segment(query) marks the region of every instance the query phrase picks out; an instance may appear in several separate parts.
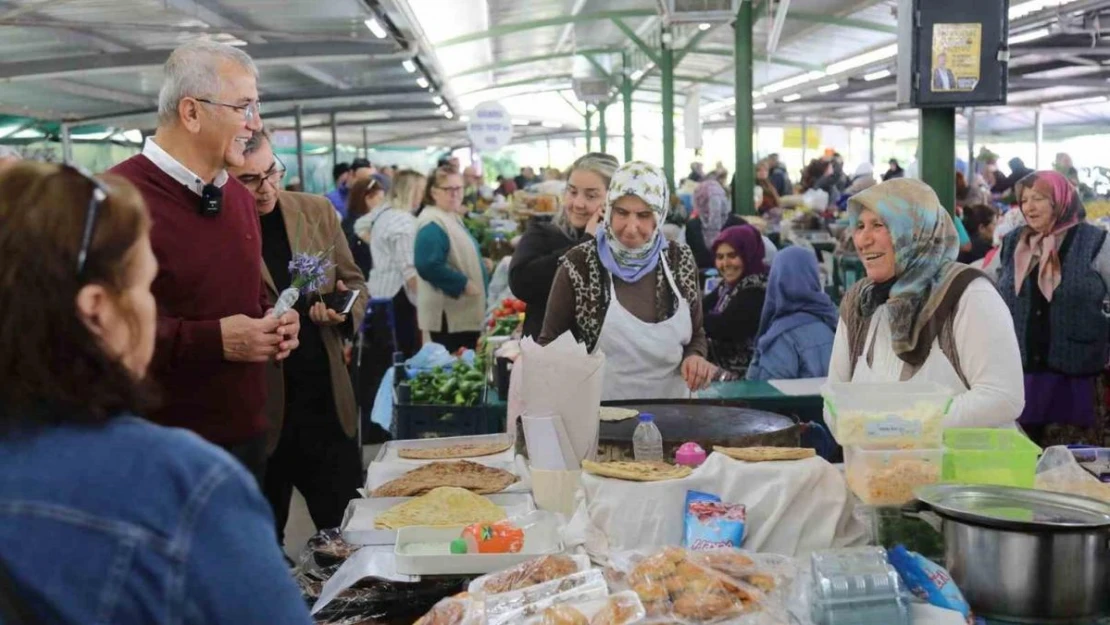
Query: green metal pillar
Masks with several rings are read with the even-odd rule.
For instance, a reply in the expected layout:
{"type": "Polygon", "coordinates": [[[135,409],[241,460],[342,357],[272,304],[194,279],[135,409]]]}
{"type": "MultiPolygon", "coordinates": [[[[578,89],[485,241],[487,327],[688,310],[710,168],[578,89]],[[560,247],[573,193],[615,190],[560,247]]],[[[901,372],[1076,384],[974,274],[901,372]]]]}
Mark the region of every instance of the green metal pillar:
{"type": "Polygon", "coordinates": [[[603,102],[598,105],[598,127],[599,151],[603,153],[607,152],[607,126],[606,119],[607,103],[603,102]]]}
{"type": "Polygon", "coordinates": [[[755,174],[753,160],[753,86],[752,1],[741,1],[734,25],[735,111],[735,170],[733,190],[733,211],[738,214],[753,215],[757,213],[754,201],[755,174]]]}
{"type": "Polygon", "coordinates": [[[593,150],[592,145],[593,141],[592,124],[592,113],[588,105],[586,105],[585,119],[586,151],[591,153],[593,150]]]}
{"type": "Polygon", "coordinates": [[[664,28],[663,33],[660,69],[662,81],[663,143],[664,158],[663,166],[669,189],[674,193],[675,179],[675,147],[674,124],[674,56],[669,29],[664,28]]]}
{"type": "Polygon", "coordinates": [[[920,170],[922,181],[932,187],[945,208],[952,214],[955,203],[955,109],[950,108],[920,109],[920,130],[919,134],[920,156],[920,170]]]}
{"type": "Polygon", "coordinates": [[[633,157],[632,103],[632,84],[630,74],[632,69],[629,67],[628,52],[622,54],[622,80],[621,91],[623,103],[623,124],[624,146],[624,158],[625,162],[631,161],[633,157]]]}

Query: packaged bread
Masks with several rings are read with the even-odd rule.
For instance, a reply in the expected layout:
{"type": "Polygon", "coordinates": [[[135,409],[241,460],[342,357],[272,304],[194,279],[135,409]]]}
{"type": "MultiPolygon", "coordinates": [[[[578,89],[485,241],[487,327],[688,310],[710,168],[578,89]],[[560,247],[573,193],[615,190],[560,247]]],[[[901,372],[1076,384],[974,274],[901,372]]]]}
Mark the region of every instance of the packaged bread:
{"type": "MultiPolygon", "coordinates": [[[[599,569],[589,569],[560,578],[518,590],[484,597],[484,602],[486,621],[487,625],[519,625],[521,622],[540,617],[552,607],[568,604],[577,604],[606,598],[610,593],[603,574],[599,569]]],[[[548,620],[573,619],[573,612],[569,610],[563,611],[555,610],[548,614],[548,620]]]]}
{"type": "Polygon", "coordinates": [[[481,603],[473,600],[466,592],[462,594],[446,598],[436,603],[431,610],[413,624],[415,625],[483,625],[485,619],[481,603]]]}
{"type": "Polygon", "coordinates": [[[558,604],[547,608],[537,616],[533,616],[524,621],[521,625],[629,625],[640,622],[645,616],[643,605],[636,594],[631,591],[623,591],[604,598],[558,604]]]}
{"type": "Polygon", "coordinates": [[[468,589],[471,594],[479,597],[499,594],[519,590],[572,575],[590,568],[588,558],[583,556],[550,555],[532,559],[505,570],[479,577],[472,581],[468,589]]]}
{"type": "Polygon", "coordinates": [[[739,625],[776,625],[789,620],[782,602],[786,594],[779,587],[793,578],[782,574],[774,567],[764,568],[759,561],[762,557],[734,550],[718,550],[706,552],[694,552],[673,546],[662,550],[612,555],[606,577],[612,590],[627,588],[636,594],[644,608],[646,622],[675,623],[682,625],[734,624],[739,625]]]}

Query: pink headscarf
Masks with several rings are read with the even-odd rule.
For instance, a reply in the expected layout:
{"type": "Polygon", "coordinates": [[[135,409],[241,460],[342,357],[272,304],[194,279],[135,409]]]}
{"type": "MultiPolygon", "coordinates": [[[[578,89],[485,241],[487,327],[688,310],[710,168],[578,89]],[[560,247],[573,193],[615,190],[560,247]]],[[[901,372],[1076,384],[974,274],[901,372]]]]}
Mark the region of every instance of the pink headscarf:
{"type": "Polygon", "coordinates": [[[1037,284],[1047,301],[1052,302],[1053,292],[1061,284],[1062,272],[1059,250],[1065,238],[1066,231],[1080,223],[1084,210],[1076,190],[1064,176],[1054,171],[1037,171],[1020,180],[1015,186],[1015,193],[1020,203],[1026,189],[1031,189],[1052,200],[1054,221],[1048,234],[1039,233],[1028,226],[1021,235],[1015,252],[1015,293],[1019,293],[1034,264],[1039,264],[1037,284]]]}

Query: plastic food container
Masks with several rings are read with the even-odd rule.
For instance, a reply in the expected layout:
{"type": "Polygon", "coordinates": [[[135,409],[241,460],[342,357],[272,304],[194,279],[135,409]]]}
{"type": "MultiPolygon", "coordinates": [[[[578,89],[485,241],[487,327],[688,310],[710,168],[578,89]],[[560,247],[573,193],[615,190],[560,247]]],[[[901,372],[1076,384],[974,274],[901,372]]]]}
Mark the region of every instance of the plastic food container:
{"type": "Polygon", "coordinates": [[[954,428],[944,432],[945,453],[943,462],[942,481],[948,483],[979,484],[1030,488],[1034,486],[1037,461],[1042,449],[1017,430],[993,429],[964,429],[954,428]]]}
{"type": "Polygon", "coordinates": [[[1078,464],[1102,482],[1106,483],[1110,483],[1110,448],[1106,448],[1090,446],[1073,445],[1068,447],[1072,454],[1078,464]]]}
{"type": "Polygon", "coordinates": [[[855,445],[912,448],[940,448],[942,440],[943,419],[952,401],[952,392],[947,388],[932,382],[897,382],[893,383],[844,383],[826,384],[821,390],[833,435],[842,446],[855,445]]]}
{"type": "Polygon", "coordinates": [[[887,563],[885,550],[879,547],[818,551],[811,556],[813,597],[811,605],[811,614],[815,625],[910,625],[910,615],[906,596],[899,574],[887,563]]]}
{"type": "Polygon", "coordinates": [[[900,544],[906,548],[940,564],[944,564],[944,544],[942,535],[925,521],[919,518],[904,516],[901,506],[881,506],[859,505],[854,509],[854,515],[864,525],[868,532],[870,544],[889,549],[900,544]]]}
{"type": "Polygon", "coordinates": [[[858,447],[845,448],[845,474],[848,485],[862,502],[872,505],[901,505],[914,499],[913,491],[916,487],[938,483],[941,479],[944,451],[940,449],[865,449],[858,447]]]}

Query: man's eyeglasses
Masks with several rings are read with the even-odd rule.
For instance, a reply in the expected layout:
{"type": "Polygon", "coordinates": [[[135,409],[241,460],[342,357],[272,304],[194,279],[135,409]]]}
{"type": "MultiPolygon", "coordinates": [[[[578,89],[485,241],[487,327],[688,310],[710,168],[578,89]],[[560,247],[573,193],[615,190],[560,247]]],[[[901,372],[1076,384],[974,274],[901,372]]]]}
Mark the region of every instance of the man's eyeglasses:
{"type": "Polygon", "coordinates": [[[76,173],[93,185],[88,206],[86,212],[83,230],[81,246],[78,251],[76,272],[79,279],[83,276],[91,244],[95,222],[101,206],[107,199],[107,188],[84,169],[67,164],[62,167],[76,173]]]}
{"type": "Polygon", "coordinates": [[[462,186],[447,187],[439,186],[434,187],[447,193],[452,194],[459,194],[463,193],[464,189],[462,186]]]}
{"type": "Polygon", "coordinates": [[[260,118],[260,111],[261,103],[257,100],[244,105],[221,102],[203,98],[193,98],[196,100],[203,103],[235,109],[243,114],[244,120],[249,123],[260,118]]]}
{"type": "Polygon", "coordinates": [[[245,174],[238,177],[238,180],[245,186],[249,188],[253,187],[259,192],[261,192],[265,183],[268,182],[277,189],[287,170],[284,164],[275,155],[275,161],[265,173],[260,175],[256,174],[245,174]]]}

